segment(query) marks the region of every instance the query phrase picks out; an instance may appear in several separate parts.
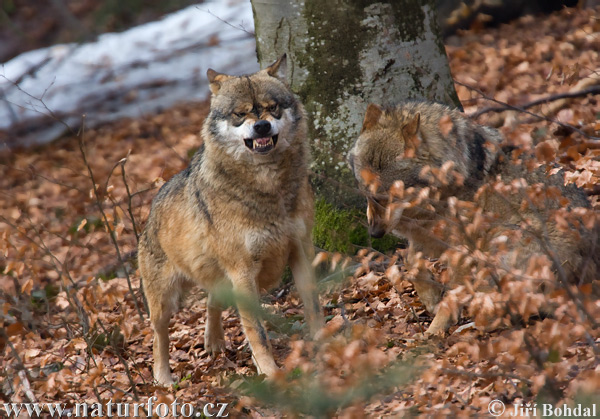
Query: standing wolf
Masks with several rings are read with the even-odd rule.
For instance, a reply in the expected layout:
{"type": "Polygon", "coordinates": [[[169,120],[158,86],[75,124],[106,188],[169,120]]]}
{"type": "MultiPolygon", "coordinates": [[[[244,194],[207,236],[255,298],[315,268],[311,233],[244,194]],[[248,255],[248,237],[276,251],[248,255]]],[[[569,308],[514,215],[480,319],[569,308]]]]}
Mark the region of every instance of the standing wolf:
{"type": "Polygon", "coordinates": [[[182,289],[191,283],[200,285],[208,291],[207,314],[205,332],[205,349],[212,353],[221,351],[225,344],[221,316],[222,310],[215,298],[216,289],[224,284],[231,286],[245,334],[248,340],[258,372],[271,376],[277,369],[266,333],[258,313],[260,291],[277,286],[286,265],[290,266],[300,295],[304,303],[307,321],[313,336],[324,323],[316,289],[316,283],[309,259],[313,256],[311,233],[313,222],[313,196],[308,180],[309,145],[306,136],[306,120],[303,107],[285,84],[285,55],[271,66],[250,76],[235,77],[218,73],[211,69],[207,73],[212,94],[210,111],[201,131],[205,142],[193,158],[189,167],[176,175],[162,187],[154,200],[148,222],[139,245],[139,264],[154,330],[154,378],[164,386],[173,383],[169,366],[169,349],[168,326],[182,289]]]}
{"type": "Polygon", "coordinates": [[[501,146],[502,137],[498,131],[472,122],[464,114],[440,104],[414,101],[386,110],[374,104],[368,106],[361,133],[349,154],[348,162],[367,197],[367,213],[370,235],[377,237],[393,232],[409,239],[407,266],[415,274],[411,281],[427,310],[436,315],[425,334],[434,334],[448,328],[457,314],[439,305],[445,290],[461,284],[464,278],[477,273],[470,272],[475,265],[457,257],[449,266],[451,277],[447,286],[435,281],[418,256],[439,257],[448,249],[464,249],[475,242],[477,250],[501,254],[500,264],[504,268],[525,268],[530,258],[536,254],[550,255],[555,269],[561,271],[563,276],[574,281],[589,281],[598,271],[600,250],[597,231],[579,231],[571,226],[559,228],[554,217],[561,207],[590,207],[584,192],[571,185],[565,187],[561,173],[548,176],[543,168],[528,167],[526,159],[515,165],[509,148],[501,146]],[[459,212],[457,218],[457,200],[476,204],[462,206],[472,210],[469,216],[459,212]],[[474,228],[477,217],[488,220],[474,228]],[[397,197],[389,189],[395,189],[402,202],[394,202],[397,197]],[[443,173],[451,174],[455,181],[444,179],[443,173]],[[410,203],[409,192],[419,198],[410,203]],[[534,185],[535,189],[528,189],[527,185],[534,185]]]}

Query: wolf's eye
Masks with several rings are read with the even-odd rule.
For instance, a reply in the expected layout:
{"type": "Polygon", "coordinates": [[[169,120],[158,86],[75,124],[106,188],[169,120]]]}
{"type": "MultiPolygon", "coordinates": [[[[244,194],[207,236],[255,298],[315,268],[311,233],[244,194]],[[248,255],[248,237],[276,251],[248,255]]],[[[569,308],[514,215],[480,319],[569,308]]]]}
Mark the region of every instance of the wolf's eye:
{"type": "Polygon", "coordinates": [[[269,105],[266,110],[269,112],[276,112],[278,108],[278,105],[276,104],[271,104],[273,105],[269,105]]]}
{"type": "Polygon", "coordinates": [[[239,118],[242,118],[246,116],[248,114],[245,112],[234,112],[234,115],[239,118]]]}

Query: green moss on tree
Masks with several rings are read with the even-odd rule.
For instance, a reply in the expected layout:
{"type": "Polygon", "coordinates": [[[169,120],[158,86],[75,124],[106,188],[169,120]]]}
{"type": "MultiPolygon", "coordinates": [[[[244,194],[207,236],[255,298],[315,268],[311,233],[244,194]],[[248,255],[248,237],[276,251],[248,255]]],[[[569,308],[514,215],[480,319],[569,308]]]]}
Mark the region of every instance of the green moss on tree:
{"type": "Polygon", "coordinates": [[[364,212],[357,209],[348,210],[338,209],[321,198],[316,200],[315,211],[315,225],[313,229],[313,239],[316,246],[324,250],[332,252],[338,252],[346,254],[354,254],[359,249],[365,247],[370,247],[384,253],[392,251],[399,247],[404,247],[407,242],[392,236],[385,236],[380,239],[374,239],[369,237],[366,226],[366,221],[364,212]]]}
{"type": "Polygon", "coordinates": [[[360,21],[363,17],[364,2],[352,2],[348,4],[337,2],[324,2],[320,0],[307,0],[304,10],[304,19],[308,22],[307,45],[304,53],[298,51],[296,57],[301,67],[307,69],[307,78],[298,93],[310,112],[318,109],[311,109],[311,103],[318,103],[323,108],[318,110],[329,116],[337,113],[338,103],[333,100],[342,97],[349,86],[360,85],[362,76],[360,67],[354,64],[359,61],[359,54],[366,44],[368,37],[375,36],[370,31],[361,27],[360,21]],[[344,8],[344,12],[339,11],[344,8]]]}
{"type": "Polygon", "coordinates": [[[420,2],[410,2],[390,1],[389,3],[393,9],[396,24],[404,41],[415,41],[420,37],[422,37],[425,30],[425,15],[423,7],[426,4],[433,8],[433,0],[427,0],[420,2]]]}
{"type": "Polygon", "coordinates": [[[342,202],[346,205],[357,206],[361,200],[331,185],[325,178],[334,179],[343,184],[350,184],[354,181],[351,173],[341,162],[339,156],[344,156],[354,138],[348,138],[346,127],[350,124],[346,116],[340,114],[339,101],[351,94],[357,94],[362,82],[362,71],[356,64],[360,60],[359,55],[375,33],[361,25],[364,14],[363,9],[371,2],[367,1],[352,1],[348,3],[332,2],[324,2],[320,0],[307,0],[304,10],[304,19],[308,22],[306,51],[296,51],[296,58],[300,67],[306,69],[307,79],[300,85],[296,86],[296,90],[312,120],[320,122],[309,125],[309,138],[327,140],[313,146],[313,159],[321,177],[313,179],[313,184],[318,195],[327,198],[329,202],[342,202]]]}

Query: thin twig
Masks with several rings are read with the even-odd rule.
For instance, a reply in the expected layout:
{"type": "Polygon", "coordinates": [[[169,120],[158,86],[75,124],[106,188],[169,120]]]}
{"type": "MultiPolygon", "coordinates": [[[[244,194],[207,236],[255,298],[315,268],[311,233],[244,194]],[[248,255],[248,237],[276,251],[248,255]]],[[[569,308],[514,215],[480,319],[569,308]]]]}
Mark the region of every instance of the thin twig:
{"type": "Polygon", "coordinates": [[[442,373],[450,375],[461,375],[466,376],[472,378],[508,378],[518,380],[530,386],[534,383],[530,380],[512,373],[506,372],[490,372],[478,373],[469,371],[461,370],[456,370],[452,369],[442,368],[441,371],[442,373]]]}
{"type": "Polygon", "coordinates": [[[96,206],[101,214],[105,225],[116,251],[118,260],[121,264],[125,274],[129,290],[133,300],[135,307],[142,322],[144,321],[144,316],[132,286],[131,279],[126,267],[113,229],[110,225],[108,218],[100,200],[99,192],[97,186],[93,172],[89,163],[85,149],[84,140],[84,125],[82,122],[82,131],[78,137],[79,149],[88,172],[89,177],[91,181],[95,199],[96,206]]]}
{"type": "MultiPolygon", "coordinates": [[[[589,88],[573,92],[569,92],[551,95],[540,98],[524,104],[518,105],[519,108],[524,109],[528,109],[535,106],[545,104],[554,101],[567,98],[575,98],[595,94],[600,94],[600,86],[594,86],[589,88]]],[[[504,106],[490,107],[483,108],[472,114],[468,117],[475,119],[484,114],[490,112],[499,113],[508,110],[516,110],[510,106],[512,105],[502,105],[504,106]]],[[[456,83],[458,84],[464,85],[458,82],[456,83]]]]}
{"type": "Polygon", "coordinates": [[[37,402],[35,396],[32,391],[30,382],[25,371],[26,370],[22,370],[18,372],[18,375],[21,381],[25,394],[30,401],[30,402],[35,403],[37,402]]]}
{"type": "Polygon", "coordinates": [[[19,354],[10,339],[7,333],[6,332],[4,327],[0,327],[0,336],[4,340],[5,340],[10,349],[12,354],[14,358],[17,362],[19,369],[24,370],[29,376],[29,372],[25,366],[19,354]]]}
{"type": "Polygon", "coordinates": [[[100,318],[98,318],[97,322],[103,331],[107,340],[110,344],[113,349],[115,354],[123,366],[126,374],[130,383],[135,400],[139,402],[139,395],[136,388],[136,384],[131,374],[129,365],[122,355],[115,339],[114,332],[116,330],[120,333],[119,327],[110,331],[106,328],[100,318]]]}
{"type": "Polygon", "coordinates": [[[209,14],[222,22],[235,29],[241,30],[242,31],[254,37],[256,33],[246,30],[241,24],[238,26],[236,26],[230,23],[218,16],[213,13],[208,9],[207,10],[203,10],[198,7],[199,10],[209,14]]]}
{"type": "Polygon", "coordinates": [[[125,169],[125,165],[130,154],[132,150],[129,150],[125,158],[121,159],[120,164],[121,162],[122,176],[123,182],[125,186],[128,199],[128,211],[131,221],[133,230],[137,243],[139,243],[139,233],[138,233],[132,206],[132,197],[131,193],[126,177],[125,169]]]}
{"type": "Polygon", "coordinates": [[[591,136],[582,130],[570,124],[564,123],[557,120],[553,118],[548,117],[531,112],[521,107],[505,103],[485,94],[485,93],[475,87],[469,85],[454,79],[455,83],[462,86],[474,91],[480,95],[485,99],[491,101],[500,105],[507,108],[504,110],[511,110],[521,112],[529,115],[537,119],[541,120],[545,120],[549,122],[554,123],[562,127],[576,132],[580,134],[586,138],[596,140],[600,140],[600,137],[595,137],[591,136]]]}

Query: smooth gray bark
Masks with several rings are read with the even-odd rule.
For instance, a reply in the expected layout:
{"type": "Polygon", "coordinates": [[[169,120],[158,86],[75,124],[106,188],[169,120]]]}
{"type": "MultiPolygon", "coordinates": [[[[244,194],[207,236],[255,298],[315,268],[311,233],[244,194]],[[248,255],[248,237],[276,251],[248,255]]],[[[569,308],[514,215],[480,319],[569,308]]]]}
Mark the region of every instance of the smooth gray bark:
{"type": "Polygon", "coordinates": [[[363,199],[347,191],[353,187],[354,181],[345,163],[346,153],[359,132],[366,107],[371,102],[383,105],[390,105],[409,98],[422,98],[460,106],[453,85],[445,52],[437,26],[433,0],[374,1],[362,0],[251,0],[254,16],[258,58],[261,68],[268,66],[284,53],[288,53],[288,75],[292,89],[302,100],[312,120],[310,134],[313,145],[313,167],[316,174],[314,181],[318,195],[339,206],[362,205],[363,199]]]}

